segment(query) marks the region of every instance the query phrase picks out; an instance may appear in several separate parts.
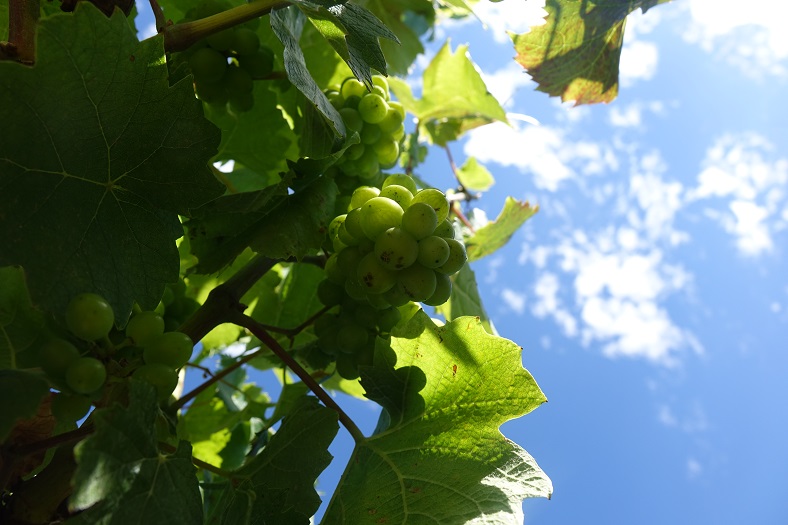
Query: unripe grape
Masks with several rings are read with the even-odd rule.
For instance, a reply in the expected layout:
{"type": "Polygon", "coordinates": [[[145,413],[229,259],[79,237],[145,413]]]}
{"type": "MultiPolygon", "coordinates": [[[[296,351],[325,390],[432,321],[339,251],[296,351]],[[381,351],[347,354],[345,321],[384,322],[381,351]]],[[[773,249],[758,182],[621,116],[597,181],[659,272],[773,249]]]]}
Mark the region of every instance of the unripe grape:
{"type": "Polygon", "coordinates": [[[49,376],[56,380],[64,377],[66,369],[76,360],[80,358],[80,354],[77,348],[69,342],[62,339],[56,338],[48,341],[42,345],[38,352],[38,364],[49,376]]]}
{"type": "Polygon", "coordinates": [[[419,263],[428,268],[434,269],[446,263],[450,254],[450,248],[446,240],[437,236],[430,236],[423,239],[418,242],[418,255],[417,259],[419,263]]]}
{"type": "Polygon", "coordinates": [[[445,239],[450,249],[450,254],[446,262],[442,265],[436,268],[436,271],[449,275],[452,275],[461,269],[467,261],[467,253],[464,244],[454,239],[445,239]]]}
{"type": "Polygon", "coordinates": [[[386,168],[394,166],[399,156],[399,144],[393,139],[385,137],[381,137],[381,139],[373,145],[373,150],[377,156],[380,165],[386,168]]]}
{"type": "Polygon", "coordinates": [[[375,255],[380,263],[387,268],[394,270],[400,270],[408,267],[415,262],[419,253],[419,243],[410,235],[398,227],[393,227],[385,231],[376,239],[374,251],[375,255]]]}
{"type": "Polygon", "coordinates": [[[421,302],[431,297],[435,291],[436,287],[436,279],[434,271],[419,264],[414,264],[398,273],[398,286],[412,301],[421,302]]]}
{"type": "Polygon", "coordinates": [[[365,151],[365,146],[362,144],[353,144],[345,151],[345,155],[342,157],[351,160],[357,160],[362,157],[365,151]]]}
{"type": "Polygon", "coordinates": [[[260,41],[258,36],[254,31],[242,27],[237,29],[233,33],[234,41],[232,47],[238,55],[245,57],[246,56],[257,52],[260,47],[260,41]]]}
{"type": "Polygon", "coordinates": [[[347,380],[356,380],[359,376],[359,372],[355,357],[353,354],[338,354],[336,362],[336,372],[343,378],[347,380]]]}
{"type": "Polygon", "coordinates": [[[380,331],[385,333],[390,332],[393,328],[401,319],[401,314],[399,310],[393,306],[389,308],[385,309],[378,312],[377,320],[377,324],[380,331]]]}
{"type": "Polygon", "coordinates": [[[342,84],[340,91],[341,95],[346,99],[352,96],[363,97],[367,92],[366,88],[361,82],[356,79],[351,77],[345,80],[342,84]]]}
{"type": "Polygon", "coordinates": [[[391,185],[397,185],[402,186],[406,188],[413,194],[417,193],[418,190],[414,180],[412,177],[406,174],[391,174],[386,177],[383,182],[381,187],[384,188],[391,185]]]}
{"type": "Polygon", "coordinates": [[[343,271],[338,264],[338,255],[334,253],[326,260],[325,267],[325,272],[328,279],[336,284],[344,286],[344,282],[346,278],[346,275],[343,271]]]}
{"type": "Polygon", "coordinates": [[[393,287],[389,290],[383,294],[383,298],[393,307],[399,307],[405,305],[411,301],[410,297],[403,291],[399,285],[393,287]]]}
{"type": "Polygon", "coordinates": [[[401,117],[401,121],[403,121],[404,122],[406,114],[404,107],[400,102],[396,101],[392,101],[388,103],[390,108],[395,110],[399,113],[401,117]]]}
{"type": "Polygon", "coordinates": [[[360,139],[362,144],[367,145],[373,145],[378,142],[381,138],[381,128],[374,124],[365,124],[360,134],[360,139]]]}
{"type": "Polygon", "coordinates": [[[225,75],[222,81],[231,99],[235,97],[240,97],[245,94],[250,93],[253,89],[253,82],[249,72],[237,66],[233,65],[227,68],[225,75]]]}
{"type": "Polygon", "coordinates": [[[437,236],[442,237],[446,239],[454,239],[455,235],[455,231],[452,223],[448,220],[443,220],[435,229],[433,234],[437,236]]]}
{"type": "Polygon", "coordinates": [[[366,238],[361,222],[361,211],[358,207],[349,211],[346,215],[346,219],[343,224],[343,227],[347,229],[347,232],[355,238],[361,240],[366,238]]]}
{"type": "Polygon", "coordinates": [[[195,81],[202,82],[218,82],[223,76],[227,67],[227,59],[223,54],[213,49],[207,47],[198,50],[190,57],[189,62],[195,81]]]}
{"type": "Polygon", "coordinates": [[[344,106],[346,108],[351,108],[349,109],[357,110],[361,97],[354,95],[351,96],[346,98],[345,97],[344,106]]]}
{"type": "Polygon", "coordinates": [[[345,220],[340,227],[338,232],[338,236],[339,240],[347,246],[355,246],[360,244],[360,240],[366,238],[362,235],[360,239],[352,235],[347,229],[345,220]]]}
{"type": "Polygon", "coordinates": [[[91,293],[85,293],[75,296],[67,305],[65,313],[65,320],[68,328],[76,337],[88,341],[93,341],[107,337],[114,324],[114,313],[108,302],[101,296],[91,293]]]}
{"type": "Polygon", "coordinates": [[[371,240],[376,240],[378,236],[389,228],[399,226],[404,212],[401,206],[391,199],[384,197],[376,197],[365,202],[361,209],[362,226],[367,237],[371,240]]]}
{"type": "Polygon", "coordinates": [[[212,48],[218,51],[227,51],[232,48],[235,41],[235,32],[231,29],[226,29],[210,35],[206,39],[207,44],[212,48]]]}
{"type": "Polygon", "coordinates": [[[228,95],[222,83],[215,83],[195,82],[195,88],[196,94],[200,100],[215,106],[221,106],[227,103],[228,99],[228,95]]]}
{"type": "Polygon", "coordinates": [[[392,107],[390,102],[390,106],[385,117],[378,125],[381,131],[391,136],[400,126],[403,126],[403,117],[397,109],[392,107]]]}
{"type": "Polygon", "coordinates": [[[106,369],[103,363],[97,359],[90,357],[80,357],[71,363],[66,370],[65,375],[66,384],[74,391],[81,394],[90,394],[98,390],[104,383],[107,376],[106,369]]]}
{"type": "Polygon", "coordinates": [[[267,77],[273,72],[274,64],[274,54],[268,47],[260,47],[257,52],[243,56],[239,61],[239,66],[249,72],[252,78],[259,79],[267,77]]]}
{"type": "Polygon", "coordinates": [[[358,325],[351,322],[345,322],[340,328],[337,334],[337,344],[338,342],[340,352],[345,353],[352,354],[354,353],[368,342],[369,335],[367,330],[361,326],[358,325]]]}
{"type": "Polygon", "coordinates": [[[351,108],[345,107],[339,111],[344,123],[349,131],[361,132],[364,122],[359,112],[351,108]]]}
{"type": "Polygon", "coordinates": [[[403,210],[407,210],[413,199],[413,195],[406,187],[393,184],[384,187],[380,193],[380,197],[386,197],[398,203],[403,210]]]}
{"type": "Polygon", "coordinates": [[[178,383],[178,374],[173,368],[161,363],[153,363],[151,364],[145,364],[136,369],[132,375],[133,378],[139,380],[149,383],[155,388],[157,396],[157,400],[161,403],[167,400],[175,389],[178,383]]]}
{"type": "Polygon", "coordinates": [[[390,88],[387,80],[385,76],[381,75],[372,75],[372,82],[374,86],[379,86],[384,92],[388,94],[390,88]]]}
{"type": "Polygon", "coordinates": [[[431,235],[435,229],[438,222],[436,212],[429,204],[421,202],[422,203],[412,203],[404,213],[401,224],[403,229],[413,236],[416,240],[420,240],[431,235]]]}
{"type": "Polygon", "coordinates": [[[423,189],[416,193],[414,196],[413,202],[424,202],[430,205],[436,212],[438,223],[444,220],[448,217],[449,209],[449,205],[447,200],[443,193],[436,189],[429,188],[427,189],[423,189]]]}
{"type": "Polygon", "coordinates": [[[83,395],[70,395],[62,392],[53,396],[51,407],[52,414],[58,421],[72,423],[78,421],[87,415],[92,405],[91,400],[83,395]]]}
{"type": "Polygon", "coordinates": [[[133,316],[127,325],[125,331],[126,336],[132,339],[133,343],[138,346],[145,346],[148,342],[164,333],[165,325],[163,317],[151,311],[143,311],[133,316]]]}
{"type": "Polygon", "coordinates": [[[369,94],[364,95],[359,103],[358,111],[364,121],[370,123],[375,124],[380,122],[384,119],[389,108],[387,103],[384,98],[378,95],[369,93],[369,94]]]}
{"type": "Polygon", "coordinates": [[[373,330],[376,328],[378,316],[376,310],[368,308],[356,308],[352,315],[355,323],[364,328],[373,330]]]}
{"type": "Polygon", "coordinates": [[[382,294],[369,294],[366,298],[367,302],[372,308],[376,310],[380,310],[385,309],[391,306],[389,302],[384,298],[382,294]]]}
{"type": "Polygon", "coordinates": [[[185,333],[174,331],[172,332],[167,332],[156,338],[146,345],[143,351],[143,358],[146,364],[157,363],[162,363],[174,369],[180,368],[186,364],[191,357],[194,345],[191,339],[185,333]]]}
{"type": "Polygon", "coordinates": [[[388,91],[376,85],[371,89],[370,93],[373,94],[380,96],[382,99],[388,101],[390,97],[388,91]]]}
{"type": "Polygon", "coordinates": [[[317,287],[317,296],[321,303],[326,306],[333,306],[338,304],[345,298],[344,286],[330,281],[331,280],[322,280],[317,287]]]}
{"type": "Polygon", "coordinates": [[[401,141],[404,137],[405,135],[405,131],[404,124],[400,124],[395,130],[390,133],[390,135],[393,139],[397,141],[401,141]]]}
{"type": "Polygon", "coordinates": [[[372,294],[377,294],[384,293],[395,285],[397,281],[397,274],[383,265],[374,253],[368,253],[359,263],[357,273],[357,277],[365,292],[372,294]]]}
{"type": "Polygon", "coordinates": [[[379,196],[380,192],[378,188],[370,186],[360,186],[353,192],[349,206],[352,209],[359,208],[366,202],[372,198],[379,196]]]}
{"type": "Polygon", "coordinates": [[[346,276],[350,277],[356,275],[359,262],[361,261],[365,254],[357,247],[349,247],[338,253],[338,266],[346,276]]]}
{"type": "Polygon", "coordinates": [[[331,91],[325,94],[331,104],[337,111],[341,110],[344,106],[345,100],[338,91],[331,91]]]}
{"type": "Polygon", "coordinates": [[[436,289],[432,296],[425,300],[424,303],[431,306],[439,306],[445,303],[450,299],[452,291],[452,282],[448,275],[436,272],[435,271],[436,281],[436,289]]]}
{"type": "Polygon", "coordinates": [[[356,162],[357,172],[357,176],[365,181],[373,179],[378,174],[380,167],[377,155],[372,148],[366,147],[364,152],[360,158],[356,162]]]}
{"type": "Polygon", "coordinates": [[[337,216],[329,223],[328,230],[328,237],[331,239],[338,238],[339,230],[346,218],[346,214],[341,215],[337,216]]]}
{"type": "Polygon", "coordinates": [[[345,283],[345,292],[353,299],[357,301],[363,301],[367,294],[365,285],[357,278],[348,278],[345,283]]]}

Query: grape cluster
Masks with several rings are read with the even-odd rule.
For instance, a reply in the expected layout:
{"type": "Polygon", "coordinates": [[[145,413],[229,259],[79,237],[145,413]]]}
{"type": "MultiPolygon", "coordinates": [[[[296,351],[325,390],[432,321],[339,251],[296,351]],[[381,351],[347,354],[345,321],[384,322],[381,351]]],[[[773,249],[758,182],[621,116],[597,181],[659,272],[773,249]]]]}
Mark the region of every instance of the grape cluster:
{"type": "Polygon", "coordinates": [[[199,303],[186,295],[187,286],[183,280],[179,280],[177,283],[166,285],[164,291],[161,301],[154,311],[164,318],[166,331],[175,331],[200,307],[199,303]]]}
{"type": "MultiPolygon", "coordinates": [[[[253,87],[253,80],[267,77],[272,73],[274,65],[274,55],[271,49],[261,45],[256,29],[259,22],[256,18],[251,22],[215,33],[195,44],[182,54],[182,59],[186,60],[193,75],[196,94],[200,99],[216,108],[224,108],[228,105],[233,112],[245,112],[251,110],[254,104],[253,87]]],[[[219,13],[232,7],[224,2],[212,0],[201,3],[188,11],[183,22],[200,19],[219,13]]]]}
{"type": "Polygon", "coordinates": [[[165,331],[165,318],[152,311],[142,311],[133,316],[127,325],[123,335],[114,330],[114,313],[108,302],[98,294],[85,293],[75,296],[65,309],[65,325],[74,338],[54,337],[43,342],[38,348],[35,365],[43,370],[53,387],[58,390],[52,401],[52,411],[57,420],[74,423],[86,415],[94,402],[100,400],[111,375],[117,378],[132,376],[155,386],[160,403],[166,401],[179,382],[177,370],[186,364],[192,353],[193,344],[190,338],[181,332],[165,331]],[[112,339],[121,340],[117,345],[112,339]]]}
{"type": "Polygon", "coordinates": [[[373,184],[381,169],[387,169],[395,166],[400,150],[400,143],[405,133],[404,126],[405,112],[403,106],[398,102],[391,100],[388,83],[385,77],[378,75],[372,77],[373,86],[370,92],[360,81],[352,77],[345,80],[341,86],[335,86],[326,91],[327,97],[340,114],[349,134],[357,131],[361,142],[350,146],[336,165],[340,173],[336,178],[340,189],[349,188],[348,194],[359,185],[359,179],[369,184],[373,184]]]}

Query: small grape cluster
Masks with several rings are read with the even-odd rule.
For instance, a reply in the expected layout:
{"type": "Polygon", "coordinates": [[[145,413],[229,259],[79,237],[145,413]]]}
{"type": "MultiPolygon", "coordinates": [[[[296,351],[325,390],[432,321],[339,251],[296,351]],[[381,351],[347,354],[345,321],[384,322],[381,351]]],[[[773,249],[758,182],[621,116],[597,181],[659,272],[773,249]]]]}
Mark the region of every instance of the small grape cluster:
{"type": "Polygon", "coordinates": [[[391,100],[388,83],[385,77],[376,74],[372,78],[373,86],[371,92],[355,78],[348,78],[339,86],[335,86],[326,91],[327,97],[340,114],[349,133],[358,132],[361,142],[350,146],[340,160],[335,165],[342,174],[336,178],[341,191],[346,186],[351,190],[358,186],[358,178],[373,185],[381,169],[387,169],[395,166],[400,152],[400,143],[405,133],[404,125],[405,113],[404,107],[398,102],[391,100]]]}
{"type": "MultiPolygon", "coordinates": [[[[257,18],[251,22],[215,33],[195,44],[181,55],[187,61],[193,75],[196,94],[200,99],[216,108],[226,108],[228,104],[233,112],[246,112],[254,107],[253,80],[269,77],[274,67],[274,55],[271,49],[261,45],[256,29],[258,22],[257,18]]],[[[233,6],[220,1],[207,1],[194,7],[186,13],[186,17],[182,22],[200,19],[216,14],[233,6]]]]}
{"type": "Polygon", "coordinates": [[[75,339],[56,337],[44,341],[38,348],[35,365],[42,369],[53,386],[58,391],[52,399],[52,413],[60,421],[75,422],[86,415],[94,402],[101,399],[104,386],[108,383],[108,376],[125,377],[129,375],[152,384],[155,388],[160,402],[165,402],[178,384],[177,370],[186,364],[192,353],[193,343],[187,335],[176,331],[165,332],[165,320],[153,311],[142,311],[133,316],[127,325],[122,341],[117,345],[111,342],[114,331],[114,312],[108,302],[98,294],[85,293],[75,296],[69,303],[65,312],[65,325],[75,339]]]}
{"type": "Polygon", "coordinates": [[[182,279],[175,283],[166,285],[164,291],[161,301],[154,311],[164,318],[166,331],[176,331],[200,306],[198,302],[192,298],[186,295],[187,288],[185,283],[182,279]]]}

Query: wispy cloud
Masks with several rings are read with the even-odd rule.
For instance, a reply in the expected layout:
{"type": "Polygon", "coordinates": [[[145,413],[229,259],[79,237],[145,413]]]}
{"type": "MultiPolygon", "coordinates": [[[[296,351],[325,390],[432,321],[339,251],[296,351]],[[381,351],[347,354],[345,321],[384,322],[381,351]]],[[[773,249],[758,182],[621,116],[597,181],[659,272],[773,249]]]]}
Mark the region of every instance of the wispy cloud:
{"type": "Polygon", "coordinates": [[[525,310],[526,300],[525,294],[513,290],[509,288],[504,288],[501,292],[500,296],[507,307],[518,314],[522,314],[525,310]]]}

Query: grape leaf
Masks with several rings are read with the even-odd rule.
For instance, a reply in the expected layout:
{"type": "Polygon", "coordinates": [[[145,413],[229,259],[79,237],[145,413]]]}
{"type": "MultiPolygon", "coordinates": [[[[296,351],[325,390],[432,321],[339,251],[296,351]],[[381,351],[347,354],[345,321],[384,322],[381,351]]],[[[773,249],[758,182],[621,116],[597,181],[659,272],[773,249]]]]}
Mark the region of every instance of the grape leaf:
{"type": "Polygon", "coordinates": [[[119,320],[125,320],[135,300],[144,308],[153,309],[161,297],[165,283],[177,280],[179,259],[175,240],[183,234],[178,218],[222,193],[207,165],[219,142],[219,131],[205,119],[188,80],[169,86],[161,36],[139,43],[119,10],[109,19],[88,2],[81,2],[74,13],[57,15],[40,21],[37,42],[39,59],[33,68],[9,62],[0,62],[0,112],[5,116],[0,132],[0,237],[4,240],[0,263],[23,265],[34,303],[61,312],[73,294],[88,291],[98,292],[110,302],[119,320]]]}
{"type": "Polygon", "coordinates": [[[0,445],[5,441],[18,419],[30,418],[36,415],[40,403],[49,392],[49,386],[46,380],[40,375],[26,371],[5,369],[0,371],[0,395],[2,399],[13,400],[13,402],[5,403],[0,411],[0,445]]]}
{"type": "Polygon", "coordinates": [[[522,524],[522,499],[529,497],[549,497],[552,491],[551,481],[524,450],[503,436],[497,428],[506,421],[527,414],[546,400],[536,383],[521,363],[521,349],[513,342],[487,334],[478,319],[464,316],[438,328],[422,311],[397,327],[392,335],[391,350],[380,344],[376,350],[374,366],[362,369],[362,382],[368,397],[384,407],[385,415],[377,433],[357,445],[322,522],[326,525],[345,523],[406,523],[410,524],[459,523],[522,524]]]}
{"type": "Polygon", "coordinates": [[[521,202],[511,197],[507,197],[503,209],[496,220],[477,230],[473,236],[465,239],[465,243],[469,261],[474,261],[493,253],[505,245],[520,226],[538,211],[538,206],[532,206],[527,202],[521,202]]]}
{"type": "Polygon", "coordinates": [[[277,37],[284,46],[283,58],[286,72],[290,81],[308,100],[312,102],[329,123],[337,136],[346,137],[346,130],[341,117],[336,109],[332,106],[323,92],[314,80],[307,68],[304,55],[299,45],[299,41],[306,18],[294,5],[289,7],[273,10],[269,15],[271,26],[277,37]]]}
{"type": "Polygon", "coordinates": [[[627,14],[640,7],[644,13],[651,7],[671,0],[593,0],[585,3],[574,0],[549,0],[545,7],[548,13],[545,25],[533,27],[527,34],[510,34],[517,54],[515,60],[521,64],[539,85],[537,89],[553,96],[559,96],[565,101],[574,101],[576,105],[604,102],[611,102],[617,96],[619,63],[627,14]]]}
{"type": "Polygon", "coordinates": [[[46,330],[43,315],[32,307],[25,280],[24,271],[18,267],[1,267],[0,272],[0,369],[17,368],[16,355],[28,349],[46,330]]]}
{"type": "Polygon", "coordinates": [[[464,133],[472,129],[495,121],[508,122],[505,112],[493,95],[488,90],[476,67],[469,57],[467,45],[460,45],[453,54],[448,40],[424,71],[422,97],[419,101],[415,99],[408,84],[402,80],[394,78],[389,83],[392,90],[406,109],[418,118],[421,131],[436,144],[443,145],[458,138],[464,133]]]}
{"type": "Polygon", "coordinates": [[[463,165],[457,172],[457,177],[460,183],[466,188],[479,191],[487,191],[494,183],[494,179],[489,171],[473,157],[469,157],[463,165]]]}
{"type": "Polygon", "coordinates": [[[493,335],[499,335],[496,330],[483,305],[479,292],[475,274],[468,264],[462,267],[460,271],[451,277],[452,283],[452,293],[449,301],[437,307],[436,311],[444,316],[446,320],[450,321],[463,316],[474,316],[478,318],[487,332],[493,335]]]}
{"type": "Polygon", "coordinates": [[[378,17],[399,39],[399,44],[390,40],[381,40],[381,46],[390,70],[395,74],[406,76],[409,68],[414,61],[424,50],[419,37],[433,24],[435,17],[435,9],[431,1],[425,0],[401,0],[396,2],[377,0],[369,0],[360,2],[378,17]],[[416,20],[423,22],[418,29],[414,29],[412,22],[416,20]]]}
{"type": "Polygon", "coordinates": [[[110,407],[96,410],[92,415],[96,432],[75,447],[77,467],[74,477],[74,491],[68,503],[72,510],[88,509],[80,515],[78,520],[85,523],[167,525],[174,523],[202,523],[202,505],[195,469],[191,461],[191,445],[185,441],[180,442],[176,452],[169,456],[158,451],[154,424],[159,413],[154,390],[150,385],[132,380],[129,386],[129,403],[127,407],[115,404],[110,407]]]}
{"type": "Polygon", "coordinates": [[[327,449],[338,431],[337,413],[324,407],[313,396],[304,396],[284,419],[279,430],[275,433],[261,453],[253,458],[248,464],[233,473],[232,489],[228,489],[219,505],[221,515],[210,522],[231,525],[270,523],[294,525],[310,523],[310,517],[318,510],[320,499],[314,487],[315,480],[328,464],[332,457],[327,449]]]}

